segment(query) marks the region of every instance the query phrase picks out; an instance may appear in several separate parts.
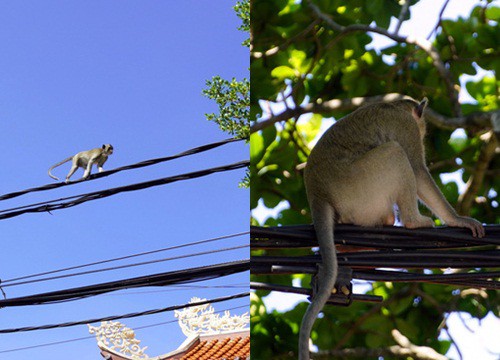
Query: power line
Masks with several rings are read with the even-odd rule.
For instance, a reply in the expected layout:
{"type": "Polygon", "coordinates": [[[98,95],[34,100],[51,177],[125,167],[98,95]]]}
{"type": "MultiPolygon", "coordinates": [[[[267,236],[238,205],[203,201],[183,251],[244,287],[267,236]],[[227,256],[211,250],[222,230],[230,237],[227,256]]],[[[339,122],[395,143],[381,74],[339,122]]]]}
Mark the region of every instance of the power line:
{"type": "Polygon", "coordinates": [[[216,285],[170,285],[168,289],[155,290],[137,291],[129,291],[126,293],[116,293],[104,294],[101,296],[128,296],[133,295],[156,294],[174,292],[188,291],[192,291],[196,289],[245,289],[249,288],[249,283],[238,283],[240,284],[216,285]]]}
{"type": "Polygon", "coordinates": [[[71,339],[59,341],[47,343],[35,345],[23,347],[4,350],[0,351],[0,354],[7,353],[29,350],[45,347],[64,344],[83,340],[87,340],[95,338],[95,336],[87,336],[83,337],[71,339]]]}
{"type": "Polygon", "coordinates": [[[173,250],[196,245],[209,243],[222,240],[240,236],[249,234],[248,230],[247,232],[243,232],[237,233],[201,240],[179,245],[143,252],[115,258],[79,265],[64,268],[55,270],[32,274],[10,279],[6,280],[0,280],[0,286],[6,287],[16,285],[4,285],[4,284],[16,281],[58,273],[102,264],[111,262],[118,261],[146,255],[173,250]]]}
{"type": "MultiPolygon", "coordinates": [[[[29,212],[49,212],[52,210],[47,205],[54,203],[91,196],[97,196],[103,193],[111,192],[120,189],[118,192],[138,190],[144,189],[149,187],[162,185],[178,181],[187,180],[203,176],[209,175],[213,173],[232,170],[243,167],[239,162],[219,167],[202,170],[154,180],[115,188],[102,190],[89,193],[70,196],[21,206],[0,210],[0,214],[4,213],[10,214],[14,213],[18,210],[31,209],[30,211],[25,211],[22,213],[29,212]],[[140,186],[140,188],[136,188],[126,189],[129,187],[134,187],[136,186],[140,186]],[[155,183],[160,181],[167,181],[164,183],[155,184],[155,183]],[[154,183],[147,186],[145,185],[149,183],[154,183]],[[33,210],[31,208],[39,206],[33,210]]],[[[15,216],[19,216],[15,214],[12,216],[6,216],[6,218],[15,216]]],[[[4,215],[0,215],[0,219],[4,219],[4,215]]],[[[112,194],[101,197],[106,197],[114,194],[112,194]]]]}
{"type": "Polygon", "coordinates": [[[202,170],[158,179],[119,187],[83,194],[73,196],[20,207],[0,211],[0,220],[18,216],[26,213],[43,212],[49,212],[75,206],[86,202],[111,196],[119,193],[146,189],[147,188],[163,185],[179,181],[197,178],[219,172],[233,170],[249,166],[250,162],[247,160],[222,166],[202,170]],[[72,200],[73,201],[62,202],[50,205],[49,204],[59,201],[72,200]]]}
{"type": "Polygon", "coordinates": [[[250,267],[249,259],[236,261],[174,271],[154,274],[145,276],[130,278],[80,287],[61,290],[8,299],[0,300],[0,308],[7,307],[48,304],[56,303],[84,298],[98,295],[114,291],[133,288],[153,286],[165,286],[175,284],[183,284],[226,276],[241,272],[248,271],[250,267]]]}
{"type": "Polygon", "coordinates": [[[133,169],[135,169],[173,160],[178,158],[191,155],[213,149],[220,146],[230,143],[245,140],[243,139],[235,139],[233,138],[204,145],[190,149],[175,155],[152,159],[140,162],[135,164],[124,166],[110,170],[104,171],[100,173],[90,175],[88,179],[83,179],[74,181],[67,183],[63,182],[50,184],[14,192],[5,194],[0,196],[0,201],[9,199],[23,195],[31,192],[35,192],[49,190],[60,187],[73,185],[84,181],[96,179],[114,174],[118,172],[133,169]]]}
{"type": "MultiPolygon", "coordinates": [[[[88,336],[53,342],[29,346],[18,348],[4,350],[0,350],[0,354],[4,353],[8,353],[34,349],[51,346],[64,344],[84,340],[95,339],[95,335],[88,336]]],[[[169,320],[171,321],[167,321],[138,327],[134,327],[134,331],[155,327],[160,326],[173,324],[178,322],[178,320],[169,320]]],[[[248,308],[248,305],[243,305],[241,306],[233,307],[222,310],[216,311],[213,313],[223,313],[223,312],[235,310],[243,308],[248,308]]]]}
{"type": "Polygon", "coordinates": [[[247,248],[251,245],[247,244],[248,245],[243,245],[219,249],[200,252],[191,254],[181,255],[176,256],[167,258],[152,260],[148,261],[105,268],[101,269],[97,269],[68,274],[39,279],[23,281],[4,285],[1,287],[6,287],[22,285],[53,280],[84,275],[109,271],[151,264],[187,258],[211,254],[235,250],[238,249],[247,248]]]}
{"type": "Polygon", "coordinates": [[[244,293],[241,293],[217,298],[208,300],[199,301],[199,302],[173,306],[169,307],[138,312],[121,315],[110,316],[106,317],[83,320],[63,323],[46,325],[25,327],[5,329],[0,329],[0,334],[23,332],[39,330],[43,330],[68,327],[104,321],[110,321],[137,317],[161,313],[185,308],[189,307],[215,303],[226,301],[249,296],[249,291],[244,293]]]}

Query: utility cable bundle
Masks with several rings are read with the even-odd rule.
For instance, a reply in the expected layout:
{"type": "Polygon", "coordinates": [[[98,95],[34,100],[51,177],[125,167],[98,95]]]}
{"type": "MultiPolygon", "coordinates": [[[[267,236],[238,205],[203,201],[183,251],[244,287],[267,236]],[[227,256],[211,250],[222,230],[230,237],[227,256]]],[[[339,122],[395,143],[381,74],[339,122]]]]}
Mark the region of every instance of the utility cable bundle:
{"type": "Polygon", "coordinates": [[[144,161],[134,164],[121,167],[95,174],[91,174],[88,179],[84,179],[73,181],[67,183],[63,182],[45,185],[37,187],[19,191],[6,194],[0,196],[0,201],[20,196],[32,192],[42,191],[54,189],[59,187],[73,185],[84,181],[96,179],[114,174],[121,171],[135,169],[152,165],[176,159],[182,157],[191,155],[213,149],[220,146],[230,143],[245,140],[243,139],[236,139],[232,138],[221,141],[204,145],[194,148],[188,150],[175,155],[152,159],[144,161]]]}
{"type": "Polygon", "coordinates": [[[199,302],[173,306],[159,309],[156,309],[133,313],[104,317],[64,323],[38,326],[16,328],[4,329],[0,329],[0,334],[22,332],[60,328],[81,325],[103,321],[112,321],[120,319],[124,319],[149,315],[170,311],[182,309],[189,307],[221,302],[248,296],[248,292],[242,293],[212,299],[199,301],[199,302]]]}
{"type": "MultiPolygon", "coordinates": [[[[81,204],[85,202],[107,197],[123,192],[134,191],[167,184],[178,181],[192,179],[220,172],[233,170],[249,166],[249,160],[221,166],[148,181],[119,187],[51,200],[0,210],[0,220],[18,216],[26,213],[45,212],[68,208],[81,204]]],[[[149,166],[160,163],[206,151],[230,143],[245,140],[232,138],[190,149],[175,155],[152,159],[91,175],[88,179],[83,179],[67,183],[63,182],[59,183],[45,185],[37,187],[0,195],[0,201],[9,199],[33,192],[49,190],[64,186],[76,184],[83,181],[92,180],[114,174],[118,172],[133,169],[149,166]]]]}
{"type": "Polygon", "coordinates": [[[206,266],[161,273],[109,282],[87,286],[67,289],[16,298],[0,300],[0,308],[8,307],[34,305],[47,304],[79,299],[119,290],[142,287],[153,286],[163,286],[175,284],[183,284],[226,276],[250,270],[250,260],[240,260],[236,261],[206,266]]]}
{"type": "MultiPolygon", "coordinates": [[[[338,253],[339,272],[346,271],[349,283],[352,279],[371,281],[419,282],[479,288],[490,290],[500,290],[500,252],[497,248],[500,243],[500,226],[494,225],[486,226],[486,236],[482,238],[473,238],[467,230],[448,227],[441,227],[430,229],[409,229],[398,227],[365,227],[340,224],[335,226],[334,235],[338,253]],[[423,274],[410,272],[414,269],[442,269],[444,268],[461,269],[453,273],[443,273],[423,274]],[[388,271],[379,268],[392,269],[388,271]]],[[[265,251],[251,257],[251,273],[255,275],[316,274],[318,265],[322,262],[320,255],[291,256],[287,255],[274,256],[273,249],[314,248],[318,246],[313,225],[296,225],[276,227],[251,227],[251,249],[265,251]]],[[[306,294],[310,294],[310,289],[300,289],[274,284],[255,283],[251,283],[251,288],[306,294]]]]}
{"type": "Polygon", "coordinates": [[[68,197],[24,206],[0,211],[0,220],[18,216],[26,213],[43,212],[47,212],[72,207],[90,201],[103,198],[124,192],[140,190],[148,188],[167,184],[182,180],[186,180],[200,177],[219,172],[238,169],[246,167],[251,163],[246,160],[227,165],[183,174],[124,186],[68,197]]]}

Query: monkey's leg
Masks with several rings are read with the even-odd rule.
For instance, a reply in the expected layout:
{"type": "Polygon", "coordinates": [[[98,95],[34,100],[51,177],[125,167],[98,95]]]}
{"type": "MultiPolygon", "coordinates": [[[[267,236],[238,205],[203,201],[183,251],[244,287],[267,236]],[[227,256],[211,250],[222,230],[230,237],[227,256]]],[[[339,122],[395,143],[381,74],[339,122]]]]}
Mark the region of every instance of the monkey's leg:
{"type": "Polygon", "coordinates": [[[432,178],[427,169],[416,174],[418,196],[428,208],[449,226],[470,228],[474,237],[483,237],[485,234],[485,230],[481,223],[472,218],[462,216],[458,216],[456,212],[443,195],[432,178]]]}
{"type": "Polygon", "coordinates": [[[85,179],[89,177],[91,170],[92,166],[94,162],[92,159],[90,159],[87,164],[84,174],[82,178],[85,179]]]}
{"type": "Polygon", "coordinates": [[[66,177],[66,183],[70,181],[70,177],[75,173],[78,168],[77,162],[76,164],[73,160],[72,166],[67,176],[66,177]]]}
{"type": "Polygon", "coordinates": [[[353,163],[349,171],[349,182],[343,185],[347,188],[336,192],[335,204],[340,204],[339,212],[341,221],[366,226],[375,226],[389,223],[394,218],[393,211],[393,203],[397,204],[399,208],[402,222],[408,227],[429,227],[433,225],[432,219],[420,215],[418,209],[417,188],[415,175],[405,152],[397,142],[391,141],[371,150],[353,163]],[[362,194],[354,197],[353,193],[362,194]]]}

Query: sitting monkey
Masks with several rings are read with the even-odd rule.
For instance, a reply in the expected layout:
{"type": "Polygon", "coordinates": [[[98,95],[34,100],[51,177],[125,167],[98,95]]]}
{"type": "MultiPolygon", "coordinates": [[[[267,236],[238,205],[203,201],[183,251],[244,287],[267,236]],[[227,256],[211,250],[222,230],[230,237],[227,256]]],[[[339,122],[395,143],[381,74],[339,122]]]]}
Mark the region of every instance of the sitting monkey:
{"type": "Polygon", "coordinates": [[[364,226],[393,225],[395,218],[392,205],[397,204],[401,221],[406,228],[434,227],[433,219],[421,215],[418,209],[418,198],[449,226],[470,228],[474,237],[483,237],[485,233],[484,227],[475,219],[459,216],[443,196],[426,167],[423,141],[426,130],[423,114],[428,101],[425,97],[420,103],[412,99],[368,105],[360,108],[336,122],[320,139],[309,156],[304,174],[305,185],[322,260],[317,276],[317,290],[302,320],[299,338],[299,360],[309,360],[309,338],[315,319],[329,298],[334,288],[337,276],[337,260],[333,235],[334,223],[344,223],[364,226]]]}

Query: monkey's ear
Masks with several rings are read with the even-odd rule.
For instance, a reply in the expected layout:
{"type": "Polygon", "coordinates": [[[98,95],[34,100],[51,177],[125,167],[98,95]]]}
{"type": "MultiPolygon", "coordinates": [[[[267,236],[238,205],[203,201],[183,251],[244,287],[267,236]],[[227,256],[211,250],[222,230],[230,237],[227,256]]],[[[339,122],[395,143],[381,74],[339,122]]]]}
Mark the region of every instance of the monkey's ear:
{"type": "Polygon", "coordinates": [[[106,145],[104,143],[102,146],[102,149],[105,149],[106,147],[106,145]]]}
{"type": "Polygon", "coordinates": [[[424,97],[420,103],[416,106],[415,111],[415,112],[419,119],[420,118],[421,118],[426,107],[428,103],[428,101],[427,97],[424,97]]]}

